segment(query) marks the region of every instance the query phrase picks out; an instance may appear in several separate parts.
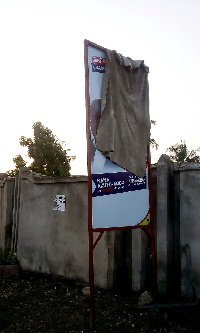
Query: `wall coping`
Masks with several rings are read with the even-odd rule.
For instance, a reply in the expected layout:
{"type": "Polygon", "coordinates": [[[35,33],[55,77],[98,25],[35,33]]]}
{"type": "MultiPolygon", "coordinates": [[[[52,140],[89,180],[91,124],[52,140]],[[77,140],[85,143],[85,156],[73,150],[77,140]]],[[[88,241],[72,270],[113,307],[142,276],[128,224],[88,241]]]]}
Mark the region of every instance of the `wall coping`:
{"type": "Polygon", "coordinates": [[[14,182],[15,180],[15,178],[13,177],[11,177],[7,175],[7,177],[1,178],[2,173],[1,175],[0,173],[0,187],[4,187],[4,183],[5,185],[6,181],[9,181],[14,182]]]}
{"type": "MultiPolygon", "coordinates": [[[[200,163],[185,163],[180,165],[177,163],[173,163],[173,170],[176,172],[181,171],[196,170],[200,170],[200,163]]],[[[151,165],[151,169],[157,169],[159,163],[156,163],[151,165]]],[[[162,164],[165,164],[165,162],[162,162],[162,164]]]]}
{"type": "Polygon", "coordinates": [[[16,176],[22,179],[26,179],[31,182],[37,184],[46,184],[63,183],[86,182],[88,181],[88,177],[86,176],[80,176],[60,177],[53,177],[44,175],[39,173],[33,172],[28,168],[26,167],[22,167],[24,168],[20,168],[19,172],[19,176],[16,176]]]}
{"type": "Polygon", "coordinates": [[[88,181],[88,177],[86,176],[79,176],[61,177],[51,177],[43,175],[42,176],[38,174],[28,174],[24,175],[24,174],[19,176],[21,177],[19,178],[26,179],[31,182],[37,184],[45,184],[64,183],[73,183],[82,182],[86,182],[88,181]]]}
{"type": "Polygon", "coordinates": [[[174,164],[174,171],[181,171],[196,170],[200,170],[200,163],[186,163],[179,165],[175,163],[174,164]]]}

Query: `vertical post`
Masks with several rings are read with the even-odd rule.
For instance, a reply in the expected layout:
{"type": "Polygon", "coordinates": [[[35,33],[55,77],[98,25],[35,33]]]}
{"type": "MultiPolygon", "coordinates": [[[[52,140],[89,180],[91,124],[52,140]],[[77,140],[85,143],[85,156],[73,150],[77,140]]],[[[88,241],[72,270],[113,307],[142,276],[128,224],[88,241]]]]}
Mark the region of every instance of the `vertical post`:
{"type": "Polygon", "coordinates": [[[93,333],[95,332],[94,327],[94,270],[93,253],[94,249],[93,248],[93,231],[91,226],[89,226],[89,274],[90,292],[90,332],[93,333]]]}
{"type": "Polygon", "coordinates": [[[88,178],[88,222],[89,244],[89,272],[90,294],[90,329],[91,333],[94,333],[94,270],[93,253],[94,249],[93,244],[93,239],[92,216],[92,187],[91,164],[91,151],[90,130],[89,107],[90,103],[89,90],[89,79],[88,56],[88,41],[84,40],[84,51],[85,73],[85,86],[86,108],[86,122],[87,144],[87,156],[88,178]]]}
{"type": "Polygon", "coordinates": [[[174,280],[173,278],[175,266],[174,265],[174,243],[175,237],[174,233],[173,200],[173,163],[167,155],[162,155],[159,160],[157,164],[157,263],[158,267],[157,274],[157,290],[160,297],[168,297],[172,295],[174,280]]]}
{"type": "Polygon", "coordinates": [[[141,259],[141,231],[142,229],[140,228],[136,228],[138,229],[132,229],[132,290],[135,292],[137,292],[141,290],[141,264],[142,260],[141,259]]]}
{"type": "MultiPolygon", "coordinates": [[[[156,256],[155,241],[155,237],[153,234],[153,238],[151,240],[151,245],[152,261],[152,267],[153,283],[153,293],[154,299],[155,299],[157,291],[157,265],[156,256]]],[[[154,232],[153,233],[154,235],[154,232]]]]}
{"type": "Polygon", "coordinates": [[[152,182],[151,163],[151,159],[150,146],[149,144],[147,149],[148,155],[148,168],[149,196],[150,211],[151,229],[151,243],[152,263],[152,276],[153,290],[153,294],[154,298],[156,297],[157,289],[157,262],[156,253],[155,234],[155,221],[154,217],[153,200],[153,193],[152,182]]]}

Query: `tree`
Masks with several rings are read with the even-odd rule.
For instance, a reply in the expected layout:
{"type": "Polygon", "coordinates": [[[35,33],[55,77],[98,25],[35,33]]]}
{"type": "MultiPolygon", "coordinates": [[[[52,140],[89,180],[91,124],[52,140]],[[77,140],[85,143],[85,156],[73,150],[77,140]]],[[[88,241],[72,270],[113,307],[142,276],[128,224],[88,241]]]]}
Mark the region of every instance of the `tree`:
{"type": "Polygon", "coordinates": [[[200,156],[197,155],[197,151],[199,151],[199,149],[197,150],[193,150],[189,151],[185,142],[181,140],[181,143],[176,143],[175,145],[171,146],[166,150],[171,153],[169,155],[169,156],[173,162],[177,162],[178,164],[185,163],[196,163],[200,162],[200,156]]]}
{"type": "MultiPolygon", "coordinates": [[[[156,149],[157,150],[159,146],[155,140],[156,139],[154,139],[150,137],[150,143],[151,147],[156,149]]],[[[155,120],[151,120],[151,124],[153,125],[157,125],[156,121],[155,120]]]]}
{"type": "MultiPolygon", "coordinates": [[[[19,141],[21,146],[28,148],[28,157],[32,159],[33,161],[29,167],[32,171],[36,172],[50,176],[59,177],[66,177],[70,176],[70,164],[71,160],[75,158],[74,156],[67,156],[67,152],[71,149],[63,149],[63,143],[59,141],[49,128],[43,126],[41,122],[37,122],[32,125],[33,131],[33,139],[22,136],[19,141]]],[[[18,155],[13,159],[15,163],[20,161],[16,158],[22,155],[18,155]]],[[[23,165],[23,161],[21,166],[25,166],[27,164],[23,165]]]]}
{"type": "Polygon", "coordinates": [[[26,162],[25,161],[20,154],[18,155],[16,155],[14,159],[13,157],[13,161],[15,164],[15,168],[16,169],[7,171],[7,174],[12,177],[16,176],[19,172],[19,168],[21,167],[25,167],[26,166],[26,162]]]}

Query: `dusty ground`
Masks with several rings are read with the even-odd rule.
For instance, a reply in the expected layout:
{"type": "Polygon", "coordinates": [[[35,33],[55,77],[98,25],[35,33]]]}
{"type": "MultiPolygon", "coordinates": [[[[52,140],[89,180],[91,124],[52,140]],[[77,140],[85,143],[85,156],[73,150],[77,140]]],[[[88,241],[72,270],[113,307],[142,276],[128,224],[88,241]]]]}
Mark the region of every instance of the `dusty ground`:
{"type": "MultiPolygon", "coordinates": [[[[20,277],[0,277],[0,333],[22,333],[31,332],[44,333],[57,332],[61,333],[71,332],[78,333],[89,332],[89,317],[90,313],[89,306],[89,297],[82,292],[83,286],[73,284],[68,281],[46,276],[27,273],[23,273],[20,277]]],[[[96,324],[96,332],[106,333],[113,332],[139,332],[152,333],[154,332],[165,333],[181,332],[200,333],[200,306],[193,306],[168,308],[140,309],[136,307],[138,298],[131,293],[125,294],[121,294],[114,292],[97,289],[95,290],[96,324]]]]}

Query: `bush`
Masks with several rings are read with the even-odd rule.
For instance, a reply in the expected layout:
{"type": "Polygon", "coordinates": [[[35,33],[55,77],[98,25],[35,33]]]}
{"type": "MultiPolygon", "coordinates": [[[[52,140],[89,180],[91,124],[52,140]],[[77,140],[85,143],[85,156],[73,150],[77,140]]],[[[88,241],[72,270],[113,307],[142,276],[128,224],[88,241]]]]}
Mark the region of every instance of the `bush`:
{"type": "Polygon", "coordinates": [[[17,254],[12,251],[13,250],[0,248],[0,265],[15,265],[19,264],[19,262],[17,258],[17,254]]]}

